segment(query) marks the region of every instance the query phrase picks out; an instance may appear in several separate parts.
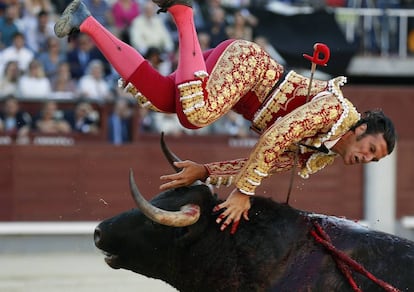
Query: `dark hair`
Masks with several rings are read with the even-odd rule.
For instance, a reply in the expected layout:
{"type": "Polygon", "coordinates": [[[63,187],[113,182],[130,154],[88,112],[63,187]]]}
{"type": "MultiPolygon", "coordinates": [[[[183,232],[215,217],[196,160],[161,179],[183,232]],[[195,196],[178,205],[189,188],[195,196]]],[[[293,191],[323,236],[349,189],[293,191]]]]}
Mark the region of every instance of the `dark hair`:
{"type": "Polygon", "coordinates": [[[23,33],[19,31],[17,33],[16,31],[13,35],[13,39],[17,38],[15,37],[20,37],[24,39],[25,37],[23,33]]]}
{"type": "Polygon", "coordinates": [[[38,15],[37,13],[38,18],[45,16],[48,16],[49,15],[48,11],[44,10],[40,10],[42,11],[39,11],[38,15]]]}
{"type": "Polygon", "coordinates": [[[367,125],[366,131],[363,135],[372,135],[382,133],[385,141],[387,145],[388,155],[392,152],[395,146],[396,134],[394,126],[391,120],[380,110],[372,110],[370,111],[366,111],[361,119],[357,123],[352,126],[350,130],[354,131],[357,127],[363,124],[367,125]]]}
{"type": "Polygon", "coordinates": [[[8,94],[4,97],[3,101],[5,102],[9,100],[16,100],[16,101],[18,100],[16,96],[13,94],[8,94]]]}

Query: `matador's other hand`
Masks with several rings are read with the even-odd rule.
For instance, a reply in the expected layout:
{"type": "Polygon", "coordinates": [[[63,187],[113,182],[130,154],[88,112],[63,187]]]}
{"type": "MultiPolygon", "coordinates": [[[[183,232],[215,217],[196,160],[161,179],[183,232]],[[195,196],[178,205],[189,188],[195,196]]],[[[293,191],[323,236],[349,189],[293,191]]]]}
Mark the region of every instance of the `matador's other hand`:
{"type": "Polygon", "coordinates": [[[207,169],[201,164],[196,163],[192,161],[186,160],[187,161],[174,162],[175,166],[182,169],[180,172],[168,175],[164,175],[160,177],[161,181],[167,181],[161,185],[159,189],[164,190],[185,186],[193,184],[196,180],[205,180],[208,175],[207,169]]]}
{"type": "Polygon", "coordinates": [[[226,229],[226,227],[232,224],[232,227],[230,233],[234,234],[237,230],[242,215],[245,220],[249,220],[248,216],[248,212],[251,206],[250,201],[250,196],[241,193],[238,189],[234,189],[225,202],[218,205],[212,211],[218,211],[224,208],[226,208],[223,213],[219,215],[216,221],[219,224],[224,220],[220,228],[222,231],[226,229]]]}

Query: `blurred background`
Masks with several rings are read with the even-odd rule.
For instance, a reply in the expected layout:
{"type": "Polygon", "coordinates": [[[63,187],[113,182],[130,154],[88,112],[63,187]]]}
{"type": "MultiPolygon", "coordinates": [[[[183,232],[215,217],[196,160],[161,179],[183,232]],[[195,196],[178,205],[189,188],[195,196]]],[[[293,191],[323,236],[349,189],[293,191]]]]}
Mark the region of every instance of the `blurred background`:
{"type": "MultiPolygon", "coordinates": [[[[133,97],[118,88],[118,75],[87,36],[79,33],[64,39],[55,38],[52,26],[70,0],[0,0],[0,254],[2,265],[0,276],[0,291],[116,291],[134,290],[138,287],[150,287],[152,291],[171,291],[163,283],[147,279],[125,271],[113,271],[104,263],[102,255],[94,248],[92,234],[99,221],[133,207],[127,179],[129,169],[133,167],[138,185],[148,199],[158,194],[159,176],[173,171],[162,156],[159,145],[160,131],[166,132],[167,145],[182,158],[204,163],[214,161],[245,157],[257,140],[257,136],[240,116],[230,113],[212,126],[195,131],[186,130],[180,126],[175,116],[151,112],[138,108],[133,97]]],[[[348,76],[348,83],[343,89],[344,94],[362,111],[380,107],[395,123],[398,135],[397,147],[393,154],[375,165],[346,167],[339,161],[307,180],[296,178],[290,202],[293,207],[324,214],[347,217],[379,230],[414,240],[414,133],[412,129],[414,101],[414,0],[286,0],[282,1],[250,0],[194,0],[195,21],[202,49],[208,49],[229,38],[241,38],[257,42],[287,70],[293,70],[310,77],[310,63],[301,55],[312,54],[314,42],[323,42],[331,48],[331,57],[326,67],[318,67],[315,78],[325,80],[340,75],[348,76]]],[[[177,63],[177,32],[169,14],[156,14],[157,7],[147,0],[83,0],[94,16],[120,38],[134,47],[163,75],[173,72],[177,63]]],[[[274,175],[260,187],[258,193],[281,202],[285,200],[291,174],[274,175]]],[[[229,189],[221,188],[216,191],[222,199],[228,195],[229,189]]]]}

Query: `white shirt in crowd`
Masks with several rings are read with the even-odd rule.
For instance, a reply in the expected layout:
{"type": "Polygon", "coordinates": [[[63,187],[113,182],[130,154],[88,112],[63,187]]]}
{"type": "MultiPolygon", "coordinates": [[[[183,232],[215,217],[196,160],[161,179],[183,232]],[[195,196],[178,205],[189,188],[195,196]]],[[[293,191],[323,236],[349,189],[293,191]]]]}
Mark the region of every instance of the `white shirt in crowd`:
{"type": "Polygon", "coordinates": [[[20,79],[18,85],[18,90],[20,98],[37,99],[44,99],[50,97],[52,91],[50,82],[47,77],[43,77],[39,78],[33,77],[27,75],[23,75],[20,79]]]}

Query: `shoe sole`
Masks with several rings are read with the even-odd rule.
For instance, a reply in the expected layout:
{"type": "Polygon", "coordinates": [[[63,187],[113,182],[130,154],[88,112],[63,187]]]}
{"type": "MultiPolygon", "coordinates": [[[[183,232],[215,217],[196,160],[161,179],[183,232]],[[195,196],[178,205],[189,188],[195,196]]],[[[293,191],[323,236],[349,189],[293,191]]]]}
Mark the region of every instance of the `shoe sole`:
{"type": "Polygon", "coordinates": [[[73,0],[67,7],[63,12],[61,17],[59,18],[54,27],[54,30],[57,37],[62,38],[70,34],[73,28],[71,24],[72,16],[72,15],[78,8],[81,2],[81,0],[73,0]]]}

